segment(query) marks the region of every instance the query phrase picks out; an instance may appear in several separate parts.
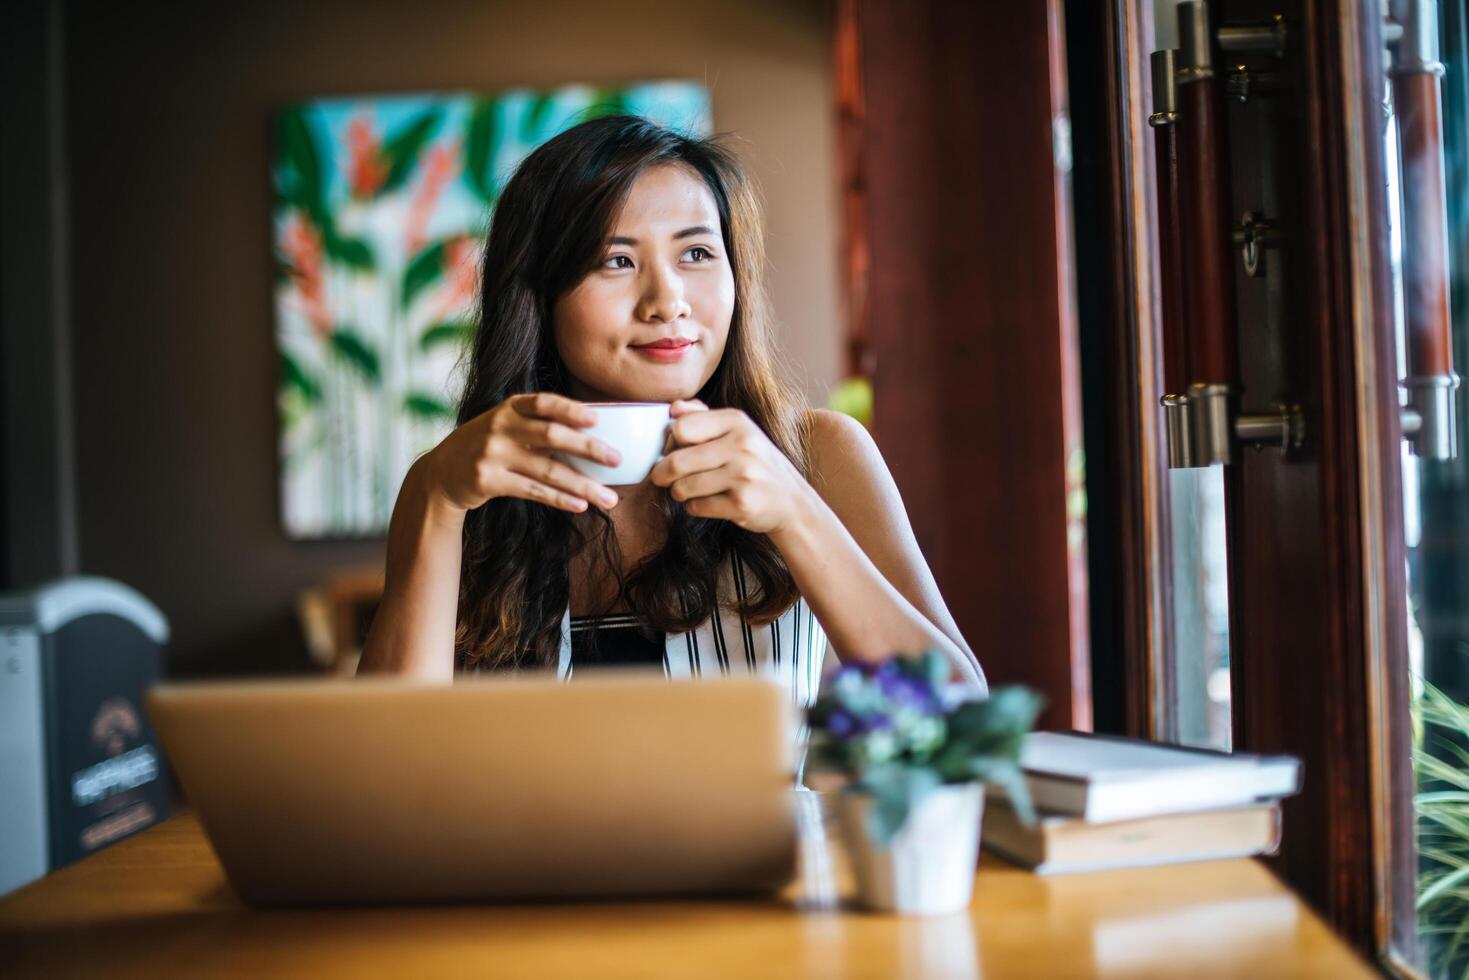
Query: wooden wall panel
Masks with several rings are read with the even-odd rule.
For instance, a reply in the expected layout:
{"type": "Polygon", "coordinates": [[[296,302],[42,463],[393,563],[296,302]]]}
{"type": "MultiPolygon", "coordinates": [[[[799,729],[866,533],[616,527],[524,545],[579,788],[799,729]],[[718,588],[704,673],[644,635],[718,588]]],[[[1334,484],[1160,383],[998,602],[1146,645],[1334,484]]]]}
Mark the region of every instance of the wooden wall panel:
{"type": "Polygon", "coordinates": [[[994,684],[1026,682],[1049,696],[1044,725],[1090,727],[1081,436],[1071,257],[1064,41],[1058,0],[1020,4],[890,3],[870,0],[858,4],[865,102],[862,147],[866,173],[870,262],[866,308],[874,374],[875,434],[902,491],[921,544],[955,617],[994,684]]]}

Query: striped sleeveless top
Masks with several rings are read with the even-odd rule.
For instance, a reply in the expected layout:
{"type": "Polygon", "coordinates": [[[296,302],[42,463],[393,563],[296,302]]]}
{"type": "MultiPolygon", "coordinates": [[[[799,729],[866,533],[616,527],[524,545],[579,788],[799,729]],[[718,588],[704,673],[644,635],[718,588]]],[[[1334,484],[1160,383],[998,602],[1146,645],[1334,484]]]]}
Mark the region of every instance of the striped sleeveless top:
{"type": "MultiPolygon", "coordinates": [[[[810,707],[818,695],[827,648],[827,636],[807,603],[800,598],[776,620],[764,626],[752,626],[742,619],[736,607],[746,597],[746,574],[736,555],[721,568],[719,587],[720,603],[716,612],[690,632],[667,634],[663,642],[662,671],[671,680],[738,674],[756,674],[774,678],[789,691],[792,704],[800,708],[810,707]]],[[[570,608],[563,615],[557,677],[570,681],[575,673],[570,608]]]]}

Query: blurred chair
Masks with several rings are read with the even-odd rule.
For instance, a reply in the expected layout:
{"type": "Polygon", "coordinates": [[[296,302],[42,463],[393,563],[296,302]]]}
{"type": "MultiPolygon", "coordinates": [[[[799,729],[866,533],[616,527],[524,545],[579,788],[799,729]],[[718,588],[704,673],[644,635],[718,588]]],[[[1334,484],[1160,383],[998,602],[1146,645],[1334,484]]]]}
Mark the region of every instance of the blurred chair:
{"type": "Polygon", "coordinates": [[[316,585],[300,591],[297,600],[297,611],[312,661],[324,670],[339,675],[354,675],[369,628],[384,593],[385,573],[381,565],[341,570],[316,585]]]}

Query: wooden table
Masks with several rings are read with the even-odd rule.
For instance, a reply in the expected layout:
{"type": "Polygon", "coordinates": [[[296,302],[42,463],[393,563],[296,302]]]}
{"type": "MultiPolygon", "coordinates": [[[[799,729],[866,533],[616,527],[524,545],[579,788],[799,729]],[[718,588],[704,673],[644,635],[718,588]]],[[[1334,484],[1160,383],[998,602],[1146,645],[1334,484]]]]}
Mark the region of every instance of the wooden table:
{"type": "Polygon", "coordinates": [[[350,909],[262,910],[245,907],[232,893],[196,819],[185,814],[33,884],[0,902],[0,976],[314,976],[598,978],[855,978],[1158,977],[1343,978],[1374,975],[1288,890],[1254,860],[1233,860],[1046,879],[985,857],[969,911],[926,920],[866,914],[846,907],[846,862],[825,818],[813,809],[804,821],[801,878],[782,898],[766,901],[641,901],[350,909]]]}

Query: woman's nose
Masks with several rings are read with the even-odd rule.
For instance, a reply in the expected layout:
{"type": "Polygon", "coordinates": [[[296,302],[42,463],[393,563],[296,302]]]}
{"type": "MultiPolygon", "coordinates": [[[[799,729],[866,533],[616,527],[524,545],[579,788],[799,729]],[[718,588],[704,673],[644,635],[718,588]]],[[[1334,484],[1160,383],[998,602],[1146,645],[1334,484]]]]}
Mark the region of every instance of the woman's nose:
{"type": "Polygon", "coordinates": [[[646,321],[670,322],[691,315],[691,309],[685,300],[682,278],[670,270],[655,270],[648,278],[640,303],[639,316],[646,321]]]}

